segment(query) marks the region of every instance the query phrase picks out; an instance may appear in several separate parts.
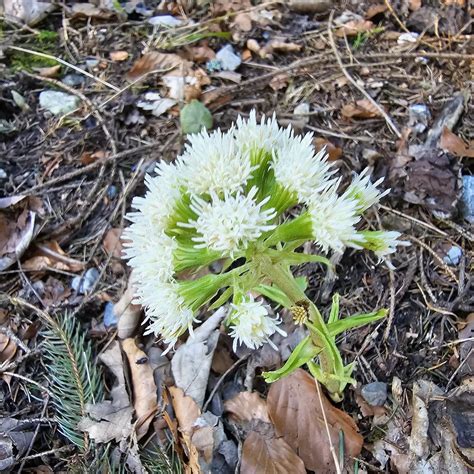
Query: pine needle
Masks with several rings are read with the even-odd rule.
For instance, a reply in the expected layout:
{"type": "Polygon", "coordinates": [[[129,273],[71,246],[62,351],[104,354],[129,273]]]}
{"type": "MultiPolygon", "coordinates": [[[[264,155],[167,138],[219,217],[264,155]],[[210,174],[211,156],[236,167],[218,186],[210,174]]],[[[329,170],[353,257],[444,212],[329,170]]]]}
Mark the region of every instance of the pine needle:
{"type": "Polygon", "coordinates": [[[103,388],[99,370],[93,362],[92,351],[90,341],[86,341],[86,333],[82,330],[78,321],[66,313],[59,321],[48,317],[48,330],[44,333],[45,341],[45,354],[51,391],[53,395],[52,399],[60,432],[71,442],[84,452],[88,451],[89,443],[87,435],[79,431],[77,426],[82,417],[86,415],[86,404],[101,401],[103,394],[103,388]]]}

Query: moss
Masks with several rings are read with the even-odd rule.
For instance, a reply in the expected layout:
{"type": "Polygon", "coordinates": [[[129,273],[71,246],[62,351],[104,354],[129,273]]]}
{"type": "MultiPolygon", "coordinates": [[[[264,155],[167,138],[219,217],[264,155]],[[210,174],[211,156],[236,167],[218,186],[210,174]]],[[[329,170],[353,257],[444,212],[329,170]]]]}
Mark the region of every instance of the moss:
{"type": "Polygon", "coordinates": [[[49,45],[53,45],[51,44],[56,43],[59,37],[58,33],[53,31],[47,30],[40,30],[36,36],[35,37],[35,41],[40,44],[44,46],[49,45]]]}
{"type": "Polygon", "coordinates": [[[30,72],[32,72],[34,68],[38,68],[49,67],[57,65],[58,63],[56,60],[42,57],[33,54],[16,51],[10,55],[10,65],[13,71],[20,71],[24,70],[30,72]]]}

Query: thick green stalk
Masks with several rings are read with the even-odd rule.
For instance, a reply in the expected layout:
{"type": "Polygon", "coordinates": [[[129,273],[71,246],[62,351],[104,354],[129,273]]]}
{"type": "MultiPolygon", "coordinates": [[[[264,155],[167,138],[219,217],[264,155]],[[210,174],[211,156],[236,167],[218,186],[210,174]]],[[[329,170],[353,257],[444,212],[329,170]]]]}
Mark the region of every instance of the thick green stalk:
{"type": "MultiPolygon", "coordinates": [[[[273,263],[269,257],[264,257],[259,259],[261,272],[272,281],[279,289],[283,291],[294,304],[304,301],[308,304],[309,314],[309,318],[318,329],[325,334],[328,334],[326,325],[319,311],[316,307],[313,302],[309,300],[303,291],[298,286],[288,266],[280,263],[273,263]]],[[[314,331],[309,331],[314,345],[323,349],[319,357],[322,371],[327,374],[334,374],[335,372],[332,361],[327,352],[325,345],[321,339],[314,331]]],[[[339,382],[335,381],[330,381],[327,385],[327,389],[332,393],[339,393],[339,382]]]]}

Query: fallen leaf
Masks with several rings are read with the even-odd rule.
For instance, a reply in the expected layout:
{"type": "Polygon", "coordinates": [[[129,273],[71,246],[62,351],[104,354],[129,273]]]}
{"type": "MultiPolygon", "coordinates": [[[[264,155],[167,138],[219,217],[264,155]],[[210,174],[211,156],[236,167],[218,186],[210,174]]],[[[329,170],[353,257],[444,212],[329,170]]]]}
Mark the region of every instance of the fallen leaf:
{"type": "Polygon", "coordinates": [[[451,131],[446,127],[444,127],[441,135],[439,143],[439,147],[445,151],[450,153],[458,157],[465,157],[474,158],[474,141],[469,144],[465,143],[462,139],[451,131]]]}
{"type": "Polygon", "coordinates": [[[129,54],[127,51],[121,50],[117,50],[119,51],[114,51],[110,52],[110,57],[112,61],[114,61],[121,62],[127,60],[129,56],[129,54]]]}
{"type": "Polygon", "coordinates": [[[272,79],[269,84],[271,88],[275,91],[277,91],[285,88],[288,86],[289,78],[288,74],[284,73],[280,73],[280,74],[275,75],[272,79]]]}
{"type": "Polygon", "coordinates": [[[114,12],[104,8],[98,7],[90,3],[74,3],[71,8],[72,18],[84,17],[101,19],[104,20],[112,18],[115,14],[114,12]]]}
{"type": "Polygon", "coordinates": [[[240,31],[244,32],[248,32],[252,30],[252,22],[251,17],[249,13],[240,13],[236,15],[235,16],[232,22],[231,27],[235,28],[236,26],[240,31]]]}
{"type": "Polygon", "coordinates": [[[125,339],[131,337],[134,333],[138,325],[141,315],[141,306],[139,305],[133,304],[134,294],[134,289],[132,283],[132,275],[130,275],[127,287],[121,298],[114,306],[113,311],[118,321],[117,325],[118,335],[117,333],[119,339],[125,339]]]}
{"type": "Polygon", "coordinates": [[[367,20],[351,20],[344,24],[339,28],[335,32],[336,36],[340,37],[349,36],[355,36],[361,33],[368,32],[374,28],[374,22],[367,20]]]}
{"type": "Polygon", "coordinates": [[[198,63],[203,63],[215,58],[216,54],[213,49],[212,49],[207,45],[203,45],[199,46],[189,47],[187,50],[189,53],[186,57],[191,61],[198,63]]]}
{"type": "Polygon", "coordinates": [[[146,355],[142,350],[138,348],[133,338],[128,338],[122,341],[122,348],[127,356],[131,373],[133,392],[133,403],[137,420],[135,426],[138,440],[142,438],[147,432],[151,422],[158,409],[157,394],[157,388],[154,380],[153,371],[146,355]]]}
{"type": "Polygon", "coordinates": [[[43,77],[54,78],[58,76],[61,70],[61,65],[57,65],[49,67],[33,68],[33,70],[43,77]]]}
{"type": "Polygon", "coordinates": [[[28,449],[34,437],[34,428],[32,423],[25,423],[14,418],[2,417],[0,420],[0,472],[15,472],[10,469],[16,464],[19,458],[23,456],[28,449]]]}
{"type": "Polygon", "coordinates": [[[288,473],[297,474],[306,474],[305,466],[302,460],[293,450],[284,439],[266,435],[266,433],[259,433],[253,430],[245,439],[242,450],[241,474],[258,474],[262,473],[269,474],[284,474],[288,473]]]}
{"type": "Polygon", "coordinates": [[[128,438],[132,432],[132,421],[133,409],[130,405],[130,402],[126,387],[122,357],[119,343],[115,340],[109,348],[100,355],[100,359],[111,371],[115,376],[117,380],[111,391],[112,400],[107,400],[94,404],[88,404],[86,407],[87,417],[84,417],[78,425],[79,429],[88,433],[91,438],[97,443],[106,443],[114,440],[119,442],[128,438]]]}
{"type": "Polygon", "coordinates": [[[418,10],[421,8],[422,4],[422,0],[409,0],[408,2],[408,6],[409,10],[414,11],[418,10]]]}
{"type": "Polygon", "coordinates": [[[342,117],[349,118],[365,119],[377,117],[381,115],[379,110],[369,100],[365,99],[361,99],[354,103],[350,103],[343,106],[341,110],[342,117]]]}
{"type": "Polygon", "coordinates": [[[81,164],[86,165],[90,164],[98,160],[103,160],[106,156],[106,152],[101,150],[94,152],[84,152],[81,156],[80,158],[81,164]]]}
{"type": "Polygon", "coordinates": [[[462,378],[474,375],[474,313],[470,313],[466,318],[465,322],[462,323],[463,327],[459,330],[458,339],[464,341],[459,346],[459,358],[462,365],[458,373],[458,377],[462,378]]]}
{"type": "Polygon", "coordinates": [[[260,396],[257,392],[240,392],[234,397],[228,400],[224,404],[225,410],[230,414],[233,420],[239,423],[245,422],[249,422],[253,420],[258,419],[266,423],[270,423],[266,402],[260,396]]]}
{"type": "Polygon", "coordinates": [[[0,271],[5,270],[15,263],[23,254],[29,246],[34,237],[35,231],[35,223],[36,213],[25,209],[19,214],[12,212],[4,213],[0,213],[0,271]]]}
{"type": "Polygon", "coordinates": [[[208,129],[212,128],[213,120],[211,113],[204,104],[196,100],[193,100],[182,108],[180,114],[181,129],[184,134],[197,133],[201,132],[203,128],[208,129]]]}
{"type": "Polygon", "coordinates": [[[377,15],[381,14],[379,13],[384,13],[387,9],[388,8],[386,4],[373,4],[375,5],[370,5],[366,12],[365,17],[365,18],[370,20],[371,19],[377,15]]]}
{"type": "Polygon", "coordinates": [[[122,228],[112,228],[107,231],[102,244],[105,251],[110,255],[116,258],[120,259],[122,258],[123,246],[122,242],[121,237],[123,230],[122,228]]]}
{"type": "Polygon", "coordinates": [[[11,360],[12,360],[16,353],[17,349],[17,345],[12,339],[2,332],[0,332],[0,364],[2,364],[11,360]]]}
{"type": "Polygon", "coordinates": [[[321,402],[318,395],[315,379],[302,369],[298,370],[274,383],[270,387],[267,399],[268,412],[278,435],[282,436],[304,462],[306,469],[321,472],[334,468],[332,456],[328,446],[327,428],[330,433],[333,446],[339,446],[339,430],[344,431],[345,454],[350,457],[355,457],[360,454],[363,443],[363,438],[357,431],[357,427],[351,417],[331,404],[320,389],[321,395],[321,402]],[[322,409],[324,410],[328,425],[326,429],[322,409]]]}
{"type": "Polygon", "coordinates": [[[225,311],[223,307],[218,310],[196,329],[194,331],[194,336],[189,336],[185,344],[178,348],[172,359],[172,371],[177,387],[183,389],[185,394],[192,397],[201,408],[203,404],[212,360],[219,336],[219,326],[225,316],[225,311]]]}
{"type": "Polygon", "coordinates": [[[326,138],[319,137],[314,140],[315,144],[316,151],[320,152],[325,146],[329,161],[335,161],[342,157],[343,152],[342,148],[339,148],[326,138]]]}
{"type": "Polygon", "coordinates": [[[68,256],[59,245],[57,241],[53,240],[54,241],[45,242],[40,244],[36,244],[33,252],[33,256],[24,262],[22,266],[24,270],[33,271],[43,271],[49,269],[53,269],[73,272],[74,273],[84,270],[85,264],[68,256]]]}
{"type": "Polygon", "coordinates": [[[134,81],[147,74],[154,71],[159,71],[163,72],[179,68],[182,70],[189,70],[192,64],[188,61],[185,60],[176,54],[170,54],[158,52],[151,52],[145,54],[135,62],[126,75],[127,80],[134,81]]]}

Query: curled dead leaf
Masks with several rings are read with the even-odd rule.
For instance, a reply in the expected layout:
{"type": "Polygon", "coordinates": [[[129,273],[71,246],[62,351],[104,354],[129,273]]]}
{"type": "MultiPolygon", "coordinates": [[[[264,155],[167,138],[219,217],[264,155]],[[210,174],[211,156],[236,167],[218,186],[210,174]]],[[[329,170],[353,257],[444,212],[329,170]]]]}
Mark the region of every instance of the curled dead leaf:
{"type": "Polygon", "coordinates": [[[138,348],[133,338],[128,338],[122,341],[122,347],[127,357],[130,366],[133,389],[133,403],[137,420],[135,426],[136,427],[137,439],[141,439],[147,432],[151,422],[158,409],[157,392],[157,388],[154,380],[153,371],[146,355],[142,350],[138,348]]]}
{"type": "Polygon", "coordinates": [[[340,37],[349,36],[355,36],[359,34],[359,33],[363,33],[372,30],[374,27],[374,23],[369,20],[352,20],[345,23],[339,28],[335,32],[336,36],[340,37]]]}
{"type": "Polygon", "coordinates": [[[116,61],[119,62],[124,61],[129,58],[129,54],[127,51],[121,50],[117,50],[119,51],[114,51],[110,52],[110,57],[112,61],[116,61]]]}
{"type": "Polygon", "coordinates": [[[439,147],[445,151],[450,153],[458,157],[465,157],[474,158],[474,142],[466,143],[458,136],[446,127],[444,127],[441,135],[439,143],[439,147]]]}
{"type": "Polygon", "coordinates": [[[257,419],[265,422],[270,423],[266,402],[261,398],[257,392],[241,392],[231,399],[227,400],[224,405],[226,411],[230,413],[232,419],[237,422],[241,423],[246,421],[248,422],[257,419]]]}
{"type": "Polygon", "coordinates": [[[381,13],[384,13],[388,8],[386,4],[383,3],[379,4],[370,5],[366,12],[365,17],[365,18],[370,20],[371,19],[377,15],[381,13]]]}
{"type": "Polygon", "coordinates": [[[68,256],[59,245],[58,241],[52,240],[54,241],[45,242],[40,244],[36,244],[33,256],[24,262],[22,266],[24,270],[33,271],[43,271],[49,269],[53,269],[73,272],[78,272],[84,270],[85,264],[68,256]]]}
{"type": "Polygon", "coordinates": [[[282,74],[278,74],[273,77],[269,84],[271,88],[275,91],[277,91],[285,88],[288,86],[289,78],[288,74],[284,73],[280,73],[282,74]]]}
{"type": "Polygon", "coordinates": [[[342,148],[340,148],[333,144],[332,142],[325,138],[318,137],[314,140],[316,149],[318,152],[325,147],[328,154],[329,161],[335,161],[342,157],[343,152],[342,148]]]}
{"type": "Polygon", "coordinates": [[[381,116],[380,110],[372,104],[369,100],[365,99],[361,99],[354,103],[350,103],[343,106],[341,110],[342,117],[349,118],[366,119],[381,116]]]}
{"type": "Polygon", "coordinates": [[[191,63],[183,59],[179,56],[175,54],[170,54],[158,52],[151,52],[145,54],[135,62],[126,75],[127,80],[134,81],[145,75],[154,71],[169,71],[178,68],[185,69],[186,71],[191,67],[191,63]]]}
{"type": "Polygon", "coordinates": [[[103,243],[103,247],[106,252],[114,257],[119,259],[122,258],[122,254],[123,248],[121,237],[123,230],[122,228],[110,228],[107,232],[104,238],[103,243]]]}
{"type": "Polygon", "coordinates": [[[2,364],[11,360],[12,360],[15,355],[17,350],[17,346],[15,342],[7,335],[0,331],[0,364],[2,364]]]}
{"type": "Polygon", "coordinates": [[[132,283],[132,277],[130,276],[127,288],[121,298],[114,306],[113,312],[118,320],[117,328],[118,330],[118,337],[121,339],[125,339],[131,337],[134,333],[140,320],[141,312],[141,306],[139,305],[133,304],[134,290],[132,283]]]}
{"type": "Polygon", "coordinates": [[[272,384],[267,399],[267,405],[269,414],[278,435],[282,436],[304,462],[306,468],[318,472],[326,472],[335,468],[330,450],[327,430],[328,428],[333,446],[339,446],[339,433],[342,429],[344,434],[345,454],[350,457],[355,457],[360,454],[363,443],[363,438],[357,431],[357,427],[349,415],[333,406],[321,391],[321,401],[319,398],[315,379],[302,369],[298,369],[290,375],[272,384]],[[322,410],[324,410],[328,425],[326,428],[322,410]]]}

